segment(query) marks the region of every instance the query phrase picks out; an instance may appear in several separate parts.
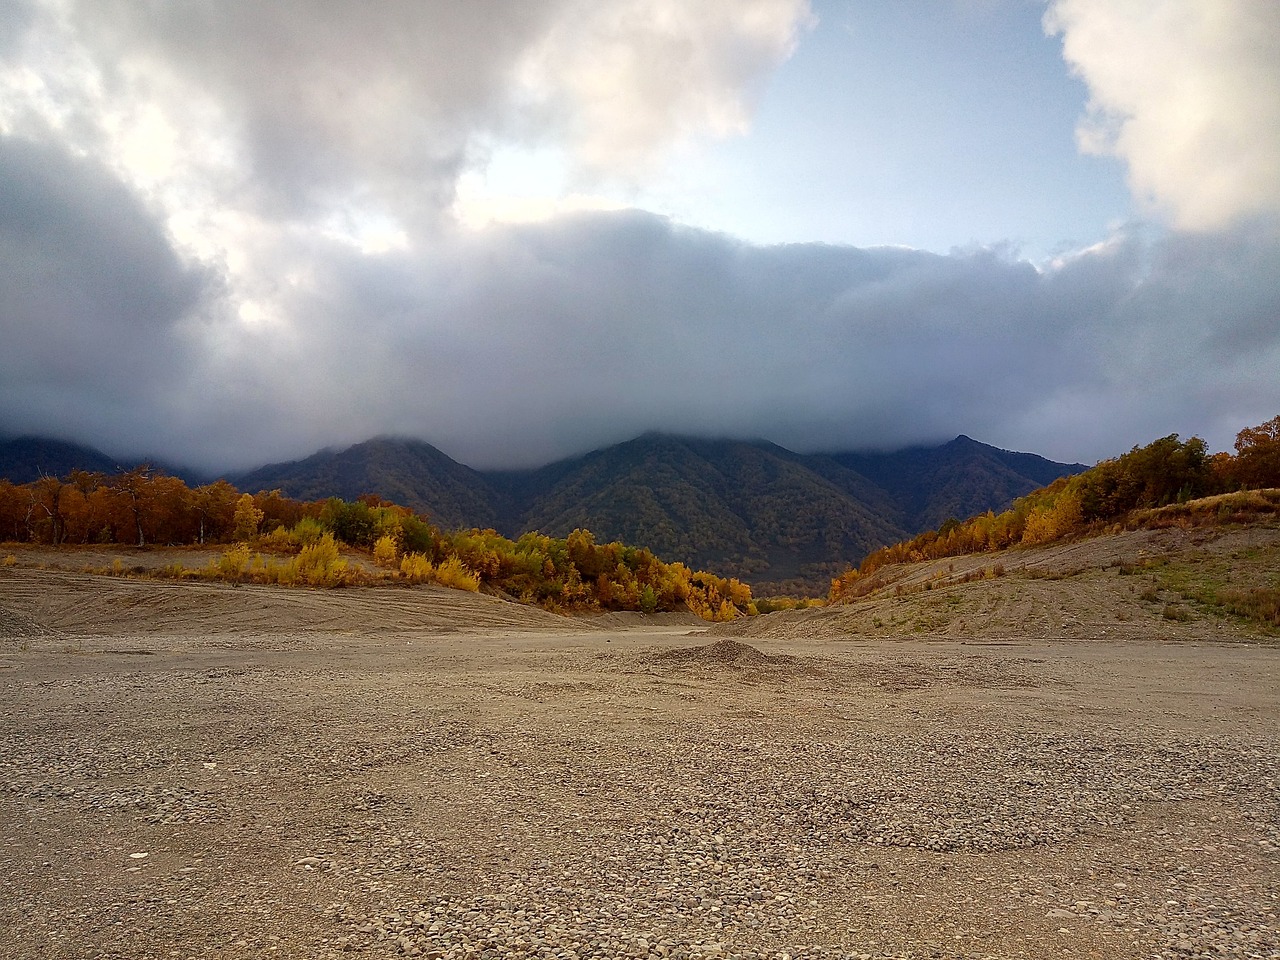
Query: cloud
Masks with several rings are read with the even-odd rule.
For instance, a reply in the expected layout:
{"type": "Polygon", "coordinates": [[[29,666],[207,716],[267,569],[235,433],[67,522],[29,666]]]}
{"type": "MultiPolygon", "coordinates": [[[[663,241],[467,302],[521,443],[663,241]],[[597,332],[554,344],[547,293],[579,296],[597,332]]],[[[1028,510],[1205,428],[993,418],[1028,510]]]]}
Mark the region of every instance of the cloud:
{"type": "Polygon", "coordinates": [[[127,179],[152,191],[152,199],[170,205],[217,204],[275,219],[315,221],[335,216],[395,218],[416,229],[431,229],[452,203],[457,179],[502,141],[563,146],[594,176],[628,176],[649,166],[668,148],[689,138],[726,136],[743,132],[761,82],[790,53],[809,14],[807,0],[717,0],[692,6],[669,0],[592,0],[473,0],[462,5],[383,0],[378,3],[233,0],[211,4],[159,4],[138,0],[68,0],[67,4],[44,3],[13,32],[19,54],[0,76],[0,131],[36,137],[47,132],[106,158],[127,179]]]}
{"type": "Polygon", "coordinates": [[[247,256],[277,282],[260,290],[262,312],[250,321],[218,276],[183,265],[142,203],[98,166],[12,140],[0,152],[5,204],[0,213],[6,270],[0,310],[9,347],[0,370],[0,430],[53,432],[121,451],[146,451],[205,466],[245,466],[388,432],[423,437],[462,461],[485,467],[536,464],[655,429],[699,434],[768,438],[795,449],[816,450],[931,442],[965,432],[987,441],[1073,460],[1103,457],[1170,432],[1199,433],[1224,448],[1237,430],[1278,410],[1280,237],[1256,226],[1212,235],[1149,236],[1135,230],[1039,269],[1000,250],[974,249],[944,256],[897,248],[863,249],[812,244],[757,246],[639,212],[594,213],[454,235],[373,256],[334,236],[259,231],[247,256]]]}
{"type": "Polygon", "coordinates": [[[722,137],[745,133],[761,81],[793,53],[800,31],[812,22],[807,0],[706,0],[695,5],[674,0],[620,0],[610,3],[579,0],[529,52],[518,72],[521,91],[538,112],[556,114],[581,165],[595,175],[624,175],[649,168],[664,149],[685,138],[722,137]]]}
{"type": "Polygon", "coordinates": [[[555,141],[600,175],[628,175],[678,141],[732,133],[746,118],[761,80],[789,51],[809,12],[801,0],[683,5],[666,0],[433,3],[409,2],[153,4],[135,0],[0,3],[20,16],[0,52],[0,431],[58,434],[123,454],[147,453],[207,467],[244,467],[386,432],[422,437],[474,466],[536,464],[652,430],[767,438],[800,450],[899,445],[960,434],[1073,460],[1101,457],[1170,432],[1200,432],[1216,446],[1280,409],[1279,238],[1266,216],[1194,234],[1129,232],[1040,268],[996,247],[938,255],[909,249],[750,244],[637,211],[582,212],[470,232],[448,217],[459,172],[478,164],[494,138],[555,141]]]}
{"type": "Polygon", "coordinates": [[[653,429],[766,438],[810,450],[930,442],[966,432],[994,442],[1076,459],[1096,459],[1170,432],[1201,433],[1225,447],[1236,430],[1280,410],[1277,270],[1280,246],[1275,234],[1245,229],[1212,237],[1126,235],[1042,269],[987,249],[939,255],[891,248],[861,249],[808,244],[760,247],[631,212],[593,214],[483,232],[436,249],[368,259],[343,246],[314,250],[316,282],[294,287],[282,314],[309,318],[305,334],[288,341],[299,354],[272,356],[255,344],[254,356],[268,364],[252,379],[271,383],[273,370],[308,369],[305,388],[286,375],[273,405],[297,426],[294,437],[356,440],[383,430],[426,437],[465,462],[487,466],[538,463],[653,429]]]}
{"type": "Polygon", "coordinates": [[[4,331],[0,362],[0,409],[22,430],[114,435],[138,431],[149,418],[139,411],[161,409],[167,390],[181,390],[194,331],[185,326],[191,311],[211,288],[213,277],[178,260],[161,230],[135,196],[98,165],[49,147],[11,138],[0,138],[0,328],[4,331]]]}
{"type": "Polygon", "coordinates": [[[1168,215],[1175,227],[1214,231],[1250,217],[1280,215],[1280,21],[1273,0],[1159,0],[1143,3],[1117,3],[1112,0],[1054,0],[1045,18],[1046,31],[1063,36],[1064,57],[1090,88],[1090,110],[1079,129],[1079,143],[1086,152],[1118,156],[1128,163],[1131,187],[1139,199],[1168,215]]]}

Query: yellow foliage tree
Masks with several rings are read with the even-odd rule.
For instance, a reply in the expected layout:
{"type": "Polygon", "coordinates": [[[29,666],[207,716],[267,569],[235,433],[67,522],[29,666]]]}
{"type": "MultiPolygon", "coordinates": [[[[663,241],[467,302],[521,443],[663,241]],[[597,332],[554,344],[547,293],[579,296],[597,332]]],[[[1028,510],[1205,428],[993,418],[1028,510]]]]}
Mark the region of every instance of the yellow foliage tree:
{"type": "Polygon", "coordinates": [[[257,535],[264,517],[264,512],[256,506],[252,495],[246,493],[241,495],[237,501],[233,519],[234,535],[236,539],[247,541],[252,539],[257,535]]]}

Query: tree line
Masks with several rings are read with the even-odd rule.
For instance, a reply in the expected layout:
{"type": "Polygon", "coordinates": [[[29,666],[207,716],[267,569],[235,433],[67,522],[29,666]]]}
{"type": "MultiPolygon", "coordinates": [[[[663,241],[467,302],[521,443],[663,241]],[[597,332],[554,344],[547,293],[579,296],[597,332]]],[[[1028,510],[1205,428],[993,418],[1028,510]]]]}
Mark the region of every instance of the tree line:
{"type": "Polygon", "coordinates": [[[78,544],[179,545],[229,545],[202,574],[224,579],[334,586],[370,580],[345,564],[339,547],[367,552],[385,580],[437,583],[469,590],[485,589],[554,611],[672,611],[686,608],[711,621],[757,613],[749,586],[737,580],[661,560],[647,549],[616,543],[598,544],[590,531],[576,530],[564,539],[529,532],[514,542],[492,530],[442,531],[424,516],[371,494],[350,502],[335,498],[305,502],[286,497],[277,490],[245,494],[224,479],[191,488],[182,480],[142,466],[114,475],[75,470],[63,477],[45,476],[24,485],[0,479],[0,540],[56,546],[78,544]]]}
{"type": "Polygon", "coordinates": [[[1183,442],[1176,433],[1103,462],[1080,474],[1058,480],[1015,501],[1011,508],[998,514],[990,511],[963,522],[953,519],[914,538],[872,552],[858,565],[833,580],[828,599],[832,603],[847,602],[865,594],[873,581],[869,579],[877,570],[895,563],[909,563],[1045,543],[1104,531],[1140,511],[1233,491],[1280,487],[1280,420],[1280,415],[1260,425],[1238,432],[1234,453],[1208,454],[1205,442],[1197,436],[1183,442]]]}

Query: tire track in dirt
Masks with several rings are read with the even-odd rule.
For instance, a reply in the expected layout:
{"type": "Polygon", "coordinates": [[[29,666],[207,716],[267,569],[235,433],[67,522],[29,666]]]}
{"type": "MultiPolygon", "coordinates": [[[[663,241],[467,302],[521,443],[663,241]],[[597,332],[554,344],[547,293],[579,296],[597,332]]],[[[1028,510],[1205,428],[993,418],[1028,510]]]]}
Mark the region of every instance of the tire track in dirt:
{"type": "Polygon", "coordinates": [[[493,597],[434,587],[395,587],[334,590],[142,580],[57,571],[15,569],[0,574],[0,606],[5,612],[0,629],[26,636],[116,636],[140,634],[169,636],[373,632],[418,632],[542,628],[574,629],[575,621],[493,597]]]}

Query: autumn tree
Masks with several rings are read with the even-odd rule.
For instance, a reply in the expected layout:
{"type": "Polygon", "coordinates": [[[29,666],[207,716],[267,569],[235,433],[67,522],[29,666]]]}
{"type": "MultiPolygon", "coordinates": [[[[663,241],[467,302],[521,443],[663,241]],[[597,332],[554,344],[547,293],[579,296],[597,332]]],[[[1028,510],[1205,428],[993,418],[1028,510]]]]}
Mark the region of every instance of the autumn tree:
{"type": "Polygon", "coordinates": [[[159,474],[150,478],[146,485],[142,511],[144,527],[151,541],[172,544],[193,542],[198,537],[198,519],[192,505],[192,492],[180,478],[159,474]]]}
{"type": "Polygon", "coordinates": [[[237,489],[225,480],[220,479],[214,482],[197,487],[192,491],[191,506],[196,515],[197,542],[203,544],[208,540],[220,542],[229,537],[235,530],[235,515],[239,497],[237,489]]]}
{"type": "Polygon", "coordinates": [[[233,531],[235,539],[249,541],[258,534],[265,513],[255,505],[253,496],[247,493],[241,495],[238,500],[233,515],[233,531]]]}
{"type": "Polygon", "coordinates": [[[1236,477],[1242,486],[1259,488],[1280,486],[1280,414],[1265,423],[1240,431],[1235,442],[1237,454],[1235,466],[1236,477]]]}
{"type": "Polygon", "coordinates": [[[140,547],[146,545],[146,541],[143,520],[147,490],[151,477],[151,469],[149,464],[142,464],[116,477],[111,485],[121,496],[123,504],[127,510],[132,531],[136,536],[136,544],[140,547]]]}
{"type": "Polygon", "coordinates": [[[63,542],[64,536],[63,497],[68,488],[68,483],[54,476],[42,475],[28,486],[33,518],[32,526],[41,538],[56,546],[63,542]]]}
{"type": "Polygon", "coordinates": [[[263,513],[259,523],[259,531],[269,532],[280,527],[291,528],[305,516],[318,516],[319,512],[318,506],[309,505],[285,496],[279,488],[268,491],[261,491],[253,496],[253,505],[263,513]]]}
{"type": "Polygon", "coordinates": [[[27,523],[29,499],[24,488],[4,479],[0,479],[0,541],[20,541],[28,536],[27,523]]]}
{"type": "Polygon", "coordinates": [[[67,487],[63,494],[64,532],[64,542],[88,543],[100,534],[103,524],[98,508],[102,498],[95,498],[95,494],[106,482],[105,474],[76,469],[70,472],[66,478],[67,487]]]}

